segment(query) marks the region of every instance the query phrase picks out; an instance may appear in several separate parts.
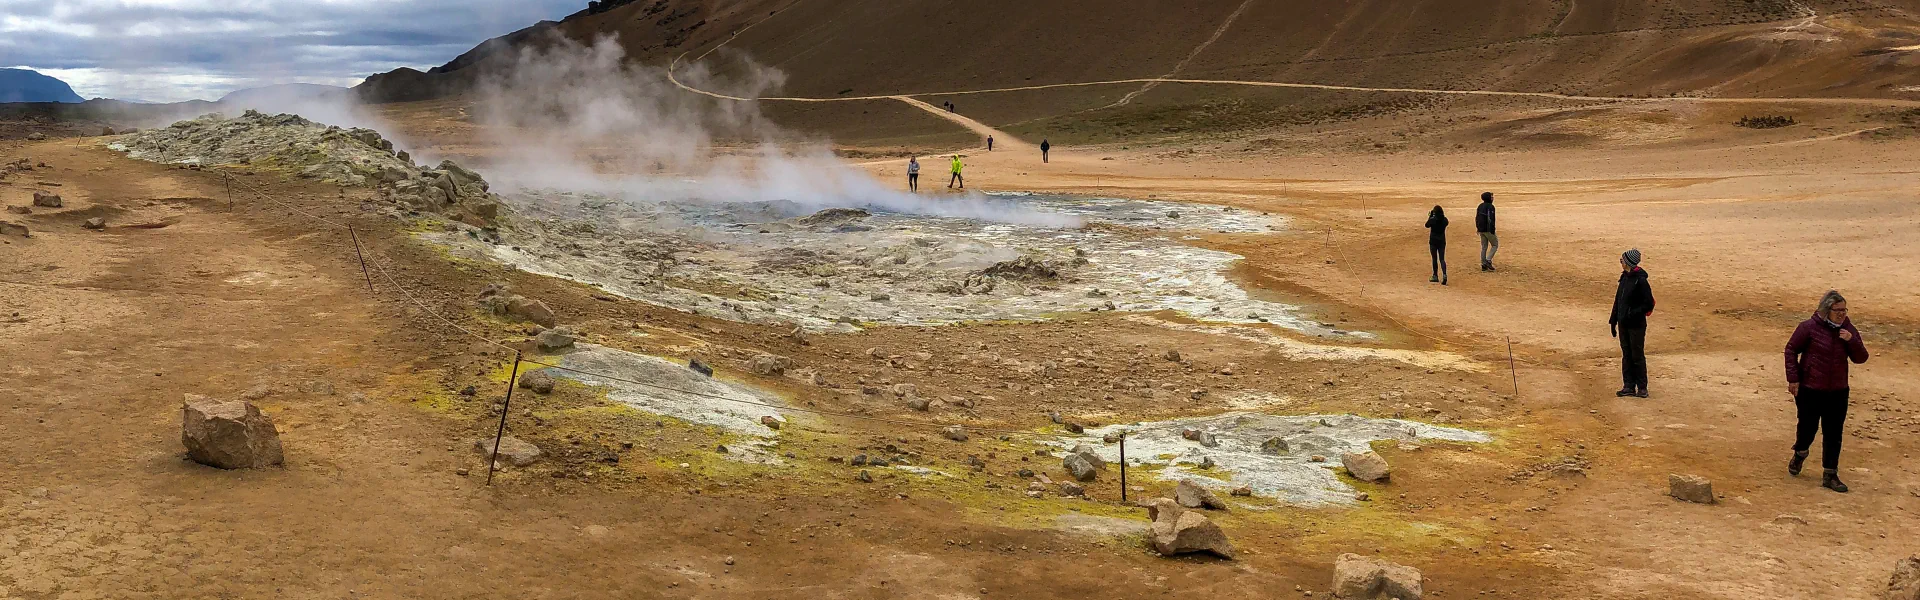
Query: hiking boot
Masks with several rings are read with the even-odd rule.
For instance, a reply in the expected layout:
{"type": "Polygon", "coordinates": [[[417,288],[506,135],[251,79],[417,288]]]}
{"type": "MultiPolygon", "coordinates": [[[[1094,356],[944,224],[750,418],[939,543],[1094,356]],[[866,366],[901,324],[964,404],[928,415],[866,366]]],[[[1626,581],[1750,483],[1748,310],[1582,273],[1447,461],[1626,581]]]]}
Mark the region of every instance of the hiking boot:
{"type": "Polygon", "coordinates": [[[1639,398],[1649,398],[1649,393],[1646,388],[1641,388],[1636,391],[1634,395],[1639,398]]]}
{"type": "Polygon", "coordinates": [[[1628,388],[1624,388],[1616,392],[1616,397],[1625,397],[1632,396],[1636,394],[1636,390],[1630,387],[1628,388]]]}
{"type": "Polygon", "coordinates": [[[1448,280],[1446,277],[1442,277],[1440,283],[1444,286],[1448,285],[1448,280]]]}
{"type": "Polygon", "coordinates": [[[1434,283],[1440,282],[1440,278],[1438,276],[1434,276],[1430,278],[1430,282],[1436,282],[1434,283]]]}
{"type": "Polygon", "coordinates": [[[1841,493],[1848,493],[1848,487],[1837,478],[1837,470],[1832,469],[1828,469],[1824,471],[1822,487],[1841,493]]]}
{"type": "Polygon", "coordinates": [[[1801,473],[1804,463],[1810,452],[1806,451],[1795,451],[1788,465],[1788,471],[1791,476],[1797,476],[1801,473]]]}

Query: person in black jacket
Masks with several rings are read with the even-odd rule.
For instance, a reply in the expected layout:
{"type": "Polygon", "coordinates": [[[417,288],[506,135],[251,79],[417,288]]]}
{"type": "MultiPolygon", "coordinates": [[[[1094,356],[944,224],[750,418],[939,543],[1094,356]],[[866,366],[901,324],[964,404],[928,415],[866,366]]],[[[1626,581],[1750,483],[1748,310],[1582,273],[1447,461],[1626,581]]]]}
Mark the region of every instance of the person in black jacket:
{"type": "Polygon", "coordinates": [[[1430,229],[1429,245],[1433,271],[1431,282],[1437,282],[1447,286],[1445,253],[1446,239],[1445,231],[1449,222],[1441,206],[1436,205],[1431,211],[1425,227],[1430,229]]]}
{"type": "Polygon", "coordinates": [[[1622,270],[1609,322],[1613,335],[1619,339],[1623,353],[1622,366],[1623,388],[1615,394],[1619,397],[1629,396],[1648,397],[1648,380],[1645,353],[1645,339],[1647,328],[1647,318],[1654,309],[1655,301],[1647,280],[1649,275],[1639,266],[1642,256],[1640,250],[1632,249],[1622,254],[1620,261],[1622,270]]]}
{"type": "Polygon", "coordinates": [[[1039,147],[1042,153],[1043,159],[1043,163],[1049,163],[1048,156],[1051,146],[1050,142],[1046,139],[1043,138],[1043,140],[1039,147]]]}
{"type": "Polygon", "coordinates": [[[1477,207],[1475,221],[1476,227],[1481,243],[1481,271],[1494,271],[1493,260],[1499,248],[1499,242],[1496,233],[1496,217],[1492,192],[1484,192],[1481,196],[1482,203],[1477,207]]]}

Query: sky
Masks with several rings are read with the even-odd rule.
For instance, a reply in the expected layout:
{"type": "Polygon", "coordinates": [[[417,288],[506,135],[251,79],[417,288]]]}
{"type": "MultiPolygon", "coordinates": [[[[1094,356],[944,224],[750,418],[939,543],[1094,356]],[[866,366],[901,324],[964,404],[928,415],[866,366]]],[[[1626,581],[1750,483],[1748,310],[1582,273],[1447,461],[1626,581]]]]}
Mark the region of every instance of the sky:
{"type": "Polygon", "coordinates": [[[483,41],[546,20],[556,20],[586,7],[587,0],[0,0],[0,67],[29,68],[67,82],[84,98],[102,97],[153,102],[172,102],[193,99],[215,100],[233,90],[282,83],[312,83],[352,87],[369,75],[407,66],[423,70],[446,62],[483,41]]]}

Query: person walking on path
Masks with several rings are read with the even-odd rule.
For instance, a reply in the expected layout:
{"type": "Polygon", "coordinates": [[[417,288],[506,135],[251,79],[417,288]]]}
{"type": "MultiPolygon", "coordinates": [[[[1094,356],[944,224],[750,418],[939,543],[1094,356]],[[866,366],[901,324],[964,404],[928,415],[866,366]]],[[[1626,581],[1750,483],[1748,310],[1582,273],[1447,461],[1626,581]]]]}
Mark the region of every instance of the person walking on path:
{"type": "Polygon", "coordinates": [[[987,144],[987,149],[990,153],[993,149],[994,145],[994,139],[992,135],[988,135],[986,140],[987,144]]]}
{"type": "Polygon", "coordinates": [[[952,155],[951,170],[951,175],[949,188],[954,188],[957,183],[960,189],[964,190],[964,182],[962,172],[964,167],[960,155],[952,155]]]}
{"type": "Polygon", "coordinates": [[[1647,328],[1647,317],[1654,311],[1655,301],[1650,288],[1646,271],[1639,267],[1642,257],[1640,250],[1630,249],[1620,257],[1621,273],[1609,323],[1613,336],[1619,339],[1623,354],[1622,363],[1623,388],[1616,393],[1616,397],[1635,396],[1641,398],[1648,397],[1648,380],[1645,353],[1645,339],[1647,328]]]}
{"type": "Polygon", "coordinates": [[[1822,297],[1813,316],[1798,325],[1785,346],[1785,371],[1789,390],[1797,406],[1797,434],[1788,470],[1790,475],[1797,476],[1801,470],[1816,433],[1822,433],[1822,466],[1824,471],[1822,486],[1844,494],[1849,488],[1837,478],[1843,427],[1849,403],[1848,363],[1863,364],[1869,359],[1869,354],[1858,331],[1850,321],[1846,299],[1839,292],[1830,290],[1822,297]]]}
{"type": "Polygon", "coordinates": [[[917,185],[920,169],[920,165],[917,160],[917,157],[911,157],[907,169],[907,173],[910,192],[917,193],[917,185]]]}
{"type": "Polygon", "coordinates": [[[1430,231],[1429,245],[1433,271],[1431,282],[1437,282],[1447,286],[1445,253],[1446,241],[1446,236],[1445,232],[1449,222],[1441,206],[1436,205],[1432,210],[1425,225],[1430,231]]]}
{"type": "Polygon", "coordinates": [[[1051,147],[1050,142],[1046,139],[1044,137],[1042,142],[1039,146],[1043,156],[1043,163],[1049,162],[1048,155],[1051,147]]]}
{"type": "Polygon", "coordinates": [[[1496,233],[1496,217],[1492,192],[1484,192],[1481,196],[1482,202],[1477,208],[1475,222],[1481,245],[1481,271],[1494,271],[1493,259],[1499,248],[1499,243],[1496,233]]]}

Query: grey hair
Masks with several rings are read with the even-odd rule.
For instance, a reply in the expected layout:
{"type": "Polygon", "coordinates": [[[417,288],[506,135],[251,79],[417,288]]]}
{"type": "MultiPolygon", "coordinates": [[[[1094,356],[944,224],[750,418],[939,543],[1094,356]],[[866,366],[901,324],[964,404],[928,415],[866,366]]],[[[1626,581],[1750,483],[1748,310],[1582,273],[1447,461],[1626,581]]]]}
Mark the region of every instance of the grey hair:
{"type": "Polygon", "coordinates": [[[1822,317],[1831,321],[1831,310],[1834,305],[1838,303],[1843,303],[1847,300],[1836,290],[1829,290],[1823,296],[1819,302],[1816,312],[1822,317]]]}

